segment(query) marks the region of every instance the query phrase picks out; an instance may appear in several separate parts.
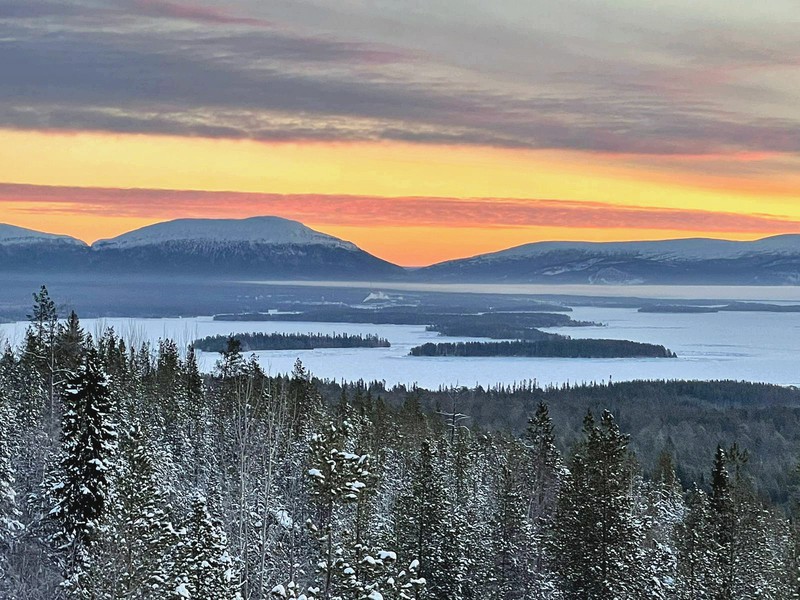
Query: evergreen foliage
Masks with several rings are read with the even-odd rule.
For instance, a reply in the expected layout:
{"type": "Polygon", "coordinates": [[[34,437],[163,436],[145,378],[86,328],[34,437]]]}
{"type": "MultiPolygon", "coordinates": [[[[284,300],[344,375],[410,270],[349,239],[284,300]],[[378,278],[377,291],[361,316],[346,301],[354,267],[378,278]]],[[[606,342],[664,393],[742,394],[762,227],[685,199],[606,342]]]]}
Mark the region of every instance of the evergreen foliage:
{"type": "Polygon", "coordinates": [[[589,339],[563,338],[534,341],[465,342],[449,343],[428,343],[411,348],[410,354],[414,356],[423,356],[488,357],[493,356],[538,357],[591,358],[631,358],[635,357],[676,358],[675,354],[663,346],[623,340],[589,339]]]}
{"type": "MultiPolygon", "coordinates": [[[[299,361],[291,375],[270,377],[231,342],[213,374],[200,374],[194,353],[167,339],[153,346],[122,339],[111,329],[92,339],[74,316],[55,327],[53,371],[29,350],[49,345],[47,318],[32,323],[25,343],[0,354],[0,597],[40,600],[59,598],[303,599],[308,600],[664,599],[797,598],[800,538],[796,502],[784,509],[769,503],[755,485],[761,450],[724,440],[715,453],[706,440],[702,477],[684,490],[682,448],[664,437],[645,437],[638,442],[655,446],[657,460],[641,468],[621,427],[636,420],[630,409],[620,410],[619,395],[648,393],[659,399],[702,395],[710,403],[723,387],[682,382],[545,390],[391,390],[362,382],[341,386],[315,381],[299,361]],[[521,413],[521,435],[474,425],[480,402],[504,395],[534,396],[521,413]],[[585,418],[580,437],[568,446],[562,424],[551,415],[564,409],[545,400],[585,401],[587,393],[608,401],[615,411],[585,418]],[[49,374],[56,373],[54,410],[62,425],[60,433],[50,425],[49,374]],[[433,399],[451,411],[428,410],[433,399]]],[[[764,402],[769,388],[741,385],[742,402],[764,402]]],[[[791,397],[791,389],[773,392],[791,397]]]]}
{"type": "Polygon", "coordinates": [[[366,348],[387,347],[391,346],[388,341],[375,335],[365,335],[336,334],[328,335],[323,334],[273,333],[254,332],[252,333],[208,336],[197,340],[192,344],[195,349],[207,352],[223,352],[227,349],[230,339],[236,339],[242,352],[247,352],[265,350],[288,350],[303,349],[310,350],[318,348],[351,348],[362,347],[366,348]]]}

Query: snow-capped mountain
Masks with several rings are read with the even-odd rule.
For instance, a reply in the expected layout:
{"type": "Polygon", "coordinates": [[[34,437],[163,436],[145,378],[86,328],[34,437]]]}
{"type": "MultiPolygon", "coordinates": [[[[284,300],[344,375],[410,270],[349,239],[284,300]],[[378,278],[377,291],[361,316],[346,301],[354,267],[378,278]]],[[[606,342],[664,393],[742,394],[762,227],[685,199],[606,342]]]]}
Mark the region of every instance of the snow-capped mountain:
{"type": "Polygon", "coordinates": [[[180,219],[151,225],[121,235],[116,238],[96,241],[92,246],[94,250],[123,249],[155,245],[182,243],[208,248],[243,243],[273,245],[321,245],[354,251],[359,249],[353,244],[309,228],[299,222],[277,217],[264,216],[238,220],[230,219],[180,219]]]}
{"type": "Polygon", "coordinates": [[[4,246],[21,245],[50,244],[88,247],[86,243],[71,236],[51,234],[16,226],[0,223],[0,245],[4,246]]]}
{"type": "Polygon", "coordinates": [[[494,253],[440,263],[418,271],[418,276],[427,280],[501,282],[627,284],[702,284],[757,285],[800,285],[800,235],[782,235],[749,242],[697,238],[661,241],[596,243],[586,242],[545,242],[529,244],[494,253]]]}
{"type": "Polygon", "coordinates": [[[91,264],[99,271],[158,274],[196,275],[225,278],[232,277],[298,279],[318,278],[333,279],[391,277],[404,272],[401,268],[371,255],[349,242],[315,231],[298,222],[276,217],[255,217],[246,219],[182,219],[148,226],[111,239],[98,241],[91,247],[91,264]]]}
{"type": "Polygon", "coordinates": [[[58,271],[72,268],[85,260],[88,253],[88,245],[83,241],[64,235],[51,234],[6,224],[0,224],[0,271],[11,272],[58,271]]]}

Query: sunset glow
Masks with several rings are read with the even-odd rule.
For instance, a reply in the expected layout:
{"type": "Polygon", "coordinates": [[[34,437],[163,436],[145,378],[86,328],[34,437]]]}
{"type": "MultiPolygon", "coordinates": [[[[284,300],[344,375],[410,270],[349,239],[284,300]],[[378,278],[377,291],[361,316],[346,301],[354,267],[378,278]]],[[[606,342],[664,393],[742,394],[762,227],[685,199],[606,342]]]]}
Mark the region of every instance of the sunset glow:
{"type": "MultiPolygon", "coordinates": [[[[49,4],[28,3],[4,23],[7,56],[0,72],[6,105],[0,113],[0,221],[94,241],[158,221],[183,217],[241,217],[271,214],[287,217],[352,241],[380,257],[405,265],[420,265],[541,240],[616,240],[703,236],[743,239],[800,231],[800,150],[796,133],[800,115],[787,93],[793,74],[789,55],[796,31],[780,27],[767,43],[758,34],[773,18],[732,18],[729,31],[764,44],[773,61],[756,67],[747,53],[713,56],[717,64],[693,64],[688,32],[695,26],[722,27],[700,10],[689,16],[655,8],[687,38],[685,48],[639,38],[630,42],[651,52],[651,64],[604,46],[609,82],[603,91],[591,78],[596,62],[556,48],[549,49],[574,70],[570,84],[541,64],[503,63],[503,45],[492,50],[496,63],[462,65],[455,49],[469,41],[465,32],[453,32],[453,52],[396,34],[381,42],[352,28],[335,35],[310,34],[315,24],[286,6],[272,14],[251,9],[152,1],[132,4],[110,2],[105,12],[60,14],[49,4]],[[152,43],[175,61],[155,84],[131,64],[106,65],[102,48],[115,47],[147,61],[152,43]],[[173,41],[146,35],[133,24],[156,24],[173,34],[173,41]],[[760,102],[728,93],[736,85],[759,91],[760,102]],[[185,54],[180,42],[196,47],[207,62],[201,65],[185,54]],[[34,44],[35,30],[55,28],[51,41],[34,44]],[[624,68],[642,71],[633,93],[624,68]],[[61,81],[61,95],[50,96],[52,79],[61,81]],[[342,72],[352,86],[336,84],[342,72]],[[264,82],[249,76],[263,71],[264,82]]],[[[340,11],[382,27],[384,17],[347,4],[340,11]]],[[[519,53],[530,39],[508,37],[506,53],[519,53]]],[[[572,41],[592,48],[602,41],[590,36],[572,41]]],[[[564,17],[580,31],[581,16],[564,17]]],[[[488,44],[479,34],[472,43],[488,44]]]]}

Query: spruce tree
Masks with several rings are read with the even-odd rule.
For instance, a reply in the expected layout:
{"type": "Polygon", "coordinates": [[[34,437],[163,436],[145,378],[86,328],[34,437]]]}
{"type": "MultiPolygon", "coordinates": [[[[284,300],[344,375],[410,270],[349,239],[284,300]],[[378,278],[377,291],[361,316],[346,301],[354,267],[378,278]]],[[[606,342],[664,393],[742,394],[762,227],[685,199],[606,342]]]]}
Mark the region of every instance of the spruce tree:
{"type": "Polygon", "coordinates": [[[727,458],[722,446],[717,446],[711,478],[710,508],[712,521],[714,526],[713,537],[716,546],[715,583],[714,599],[722,600],[729,600],[733,599],[734,577],[734,560],[736,524],[736,514],[727,467],[727,458]]]}
{"type": "Polygon", "coordinates": [[[355,592],[359,584],[359,565],[365,554],[366,545],[359,531],[358,510],[345,512],[348,507],[358,507],[373,478],[369,465],[370,460],[368,455],[354,453],[348,450],[349,423],[345,422],[339,427],[330,422],[322,432],[313,436],[309,448],[309,467],[307,471],[310,487],[310,494],[316,510],[315,519],[307,524],[318,546],[317,570],[319,578],[318,597],[327,600],[355,592]]]}
{"type": "Polygon", "coordinates": [[[178,537],[172,524],[157,463],[153,458],[157,451],[145,438],[140,427],[136,425],[127,431],[120,444],[120,467],[116,482],[116,494],[112,525],[114,552],[105,570],[121,574],[116,581],[115,597],[145,599],[165,595],[175,578],[175,554],[178,537]]]}
{"type": "Polygon", "coordinates": [[[55,505],[50,514],[60,523],[60,533],[56,536],[68,553],[68,563],[66,567],[67,587],[79,594],[84,590],[83,574],[88,570],[89,549],[101,534],[110,500],[111,477],[117,445],[117,434],[113,416],[113,404],[109,378],[103,370],[96,352],[91,350],[86,353],[78,370],[67,382],[64,392],[65,409],[62,427],[62,455],[56,480],[50,490],[55,505]]]}
{"type": "Polygon", "coordinates": [[[569,597],[580,599],[605,598],[638,598],[641,593],[644,577],[640,545],[641,533],[633,513],[632,482],[632,469],[627,447],[629,439],[620,432],[611,414],[605,411],[598,426],[589,412],[584,422],[584,438],[570,460],[569,472],[561,488],[557,515],[554,525],[558,567],[569,597]]]}
{"type": "Polygon", "coordinates": [[[701,600],[713,597],[717,590],[716,584],[717,550],[714,528],[709,501],[705,492],[695,487],[688,495],[686,512],[683,520],[675,530],[676,544],[678,552],[677,575],[677,597],[686,600],[701,600]]]}
{"type": "Polygon", "coordinates": [[[447,527],[446,522],[449,508],[439,471],[436,464],[437,454],[432,444],[426,439],[420,448],[418,458],[411,466],[410,480],[398,499],[395,511],[398,545],[406,560],[418,560],[420,564],[419,575],[427,581],[426,593],[435,598],[448,593],[450,579],[444,564],[444,556],[447,527]]]}
{"type": "Polygon", "coordinates": [[[57,336],[55,340],[56,350],[56,355],[59,367],[67,373],[73,372],[79,367],[86,339],[86,335],[82,328],[78,317],[74,310],[72,311],[64,324],[59,324],[57,336]]]}
{"type": "MultiPolygon", "coordinates": [[[[12,438],[14,423],[13,410],[8,406],[3,387],[0,385],[0,583],[4,580],[7,569],[6,561],[9,554],[11,538],[19,533],[23,526],[19,519],[21,513],[18,507],[15,485],[15,467],[11,459],[17,450],[15,442],[12,438]]],[[[2,586],[0,586],[0,593],[2,593],[2,586]]]]}
{"type": "Polygon", "coordinates": [[[519,475],[512,466],[503,465],[498,476],[496,498],[492,523],[493,531],[492,542],[494,557],[491,579],[491,598],[502,599],[521,599],[526,597],[527,573],[529,569],[530,550],[529,545],[530,532],[526,518],[526,502],[520,490],[519,475]]]}
{"type": "Polygon", "coordinates": [[[97,355],[94,351],[88,351],[76,374],[69,379],[64,392],[65,406],[62,429],[62,455],[59,481],[51,488],[56,505],[51,514],[59,518],[67,537],[88,545],[92,543],[108,503],[110,487],[110,471],[112,467],[117,443],[117,433],[113,418],[113,403],[109,380],[99,363],[97,355]]]}
{"type": "Polygon", "coordinates": [[[550,598],[554,592],[553,566],[549,538],[556,513],[559,489],[563,468],[561,458],[556,445],[553,425],[547,404],[540,402],[534,416],[529,420],[524,440],[526,445],[529,466],[526,479],[527,515],[530,530],[532,559],[530,579],[526,586],[529,594],[536,598],[550,598]]]}
{"type": "Polygon", "coordinates": [[[46,286],[42,285],[40,291],[33,294],[34,303],[31,314],[27,315],[32,325],[28,331],[24,352],[36,365],[44,378],[48,404],[48,412],[51,424],[56,418],[56,388],[57,384],[56,337],[58,330],[58,317],[55,303],[50,296],[46,286]]]}
{"type": "Polygon", "coordinates": [[[177,576],[174,582],[173,595],[178,597],[217,600],[232,600],[237,597],[236,586],[236,564],[228,552],[226,536],[219,522],[211,516],[205,497],[197,494],[193,500],[191,512],[184,526],[185,533],[178,554],[176,569],[177,576]]]}

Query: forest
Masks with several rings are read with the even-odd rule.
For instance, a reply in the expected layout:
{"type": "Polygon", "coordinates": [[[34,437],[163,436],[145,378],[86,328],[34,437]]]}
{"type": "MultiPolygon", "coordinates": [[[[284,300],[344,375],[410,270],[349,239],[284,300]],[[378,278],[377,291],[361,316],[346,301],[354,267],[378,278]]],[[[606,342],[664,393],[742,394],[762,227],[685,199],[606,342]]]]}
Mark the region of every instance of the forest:
{"type": "Polygon", "coordinates": [[[600,339],[574,339],[564,336],[557,336],[549,339],[531,341],[527,340],[484,342],[428,343],[414,347],[410,351],[412,356],[440,357],[444,356],[471,357],[504,356],[511,357],[550,357],[573,358],[676,358],[675,354],[663,346],[624,340],[600,339]]]}
{"type": "Polygon", "coordinates": [[[239,352],[246,352],[264,350],[285,350],[327,348],[367,348],[390,347],[389,341],[376,335],[328,334],[273,333],[254,332],[252,333],[240,333],[228,335],[220,335],[208,336],[194,341],[192,345],[196,350],[221,353],[227,350],[231,351],[231,344],[238,344],[239,352]]]}
{"type": "MultiPolygon", "coordinates": [[[[75,313],[60,321],[46,289],[35,294],[27,336],[19,349],[7,346],[0,357],[0,598],[108,598],[436,600],[485,599],[800,598],[800,537],[795,499],[776,506],[754,488],[749,450],[736,443],[709,443],[705,480],[682,485],[667,446],[650,469],[642,468],[618,419],[608,410],[582,410],[576,437],[565,448],[548,403],[573,390],[540,390],[518,430],[484,428],[468,417],[451,391],[387,390],[361,383],[339,386],[314,380],[299,361],[291,375],[271,377],[234,345],[222,353],[213,374],[200,374],[193,351],[167,340],[132,348],[110,328],[95,338],[84,331],[75,313]]],[[[650,383],[659,400],[696,394],[725,398],[734,384],[706,388],[650,383]]],[[[744,389],[761,408],[794,397],[755,386],[744,389]]],[[[598,386],[597,400],[643,391],[643,387],[598,386]]]]}

